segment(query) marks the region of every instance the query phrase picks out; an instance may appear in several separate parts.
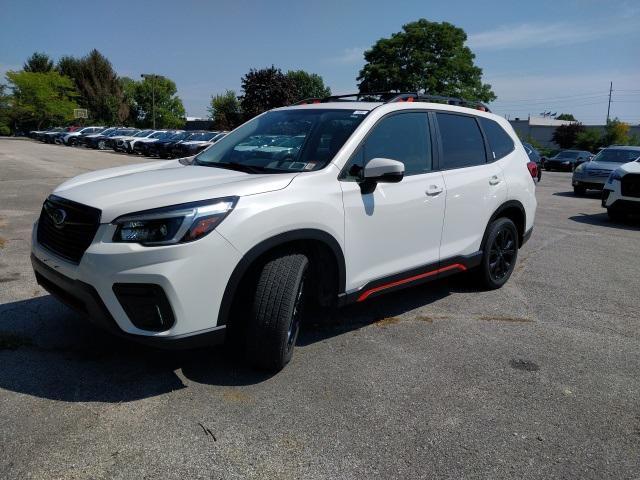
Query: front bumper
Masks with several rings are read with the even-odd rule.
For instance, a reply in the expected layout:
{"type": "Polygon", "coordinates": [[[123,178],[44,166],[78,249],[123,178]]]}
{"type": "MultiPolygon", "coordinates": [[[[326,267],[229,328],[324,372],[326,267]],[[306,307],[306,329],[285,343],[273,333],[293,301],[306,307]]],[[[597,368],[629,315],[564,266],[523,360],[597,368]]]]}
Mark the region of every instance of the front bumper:
{"type": "Polygon", "coordinates": [[[586,172],[574,172],[572,178],[572,185],[575,187],[582,187],[590,189],[602,190],[607,181],[609,174],[603,175],[593,175],[586,172]]]}
{"type": "Polygon", "coordinates": [[[32,238],[32,264],[38,283],[64,303],[86,315],[91,322],[113,333],[147,343],[185,345],[189,346],[217,341],[224,338],[225,325],[218,325],[218,316],[227,282],[241,255],[230,243],[215,231],[198,241],[186,244],[157,247],[144,247],[138,244],[112,243],[108,240],[113,237],[113,226],[101,224],[93,241],[77,265],[64,260],[37,243],[36,224],[32,238]],[[114,291],[114,284],[150,284],[159,286],[165,294],[173,312],[175,321],[169,329],[162,331],[147,330],[136,327],[125,311],[114,291]]]}
{"type": "Polygon", "coordinates": [[[623,196],[621,193],[621,182],[617,180],[612,182],[607,182],[603,190],[601,200],[601,204],[603,208],[614,210],[626,213],[640,213],[640,198],[636,197],[623,196]]]}

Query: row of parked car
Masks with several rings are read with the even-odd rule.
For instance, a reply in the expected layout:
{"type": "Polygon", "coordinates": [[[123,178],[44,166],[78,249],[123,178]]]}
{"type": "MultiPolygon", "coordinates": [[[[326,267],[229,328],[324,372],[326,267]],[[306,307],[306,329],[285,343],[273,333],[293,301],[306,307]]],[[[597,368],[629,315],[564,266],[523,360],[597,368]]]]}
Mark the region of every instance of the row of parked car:
{"type": "Polygon", "coordinates": [[[228,132],[220,131],[198,131],[139,129],[128,127],[114,127],[89,126],[85,127],[58,127],[47,130],[29,132],[32,138],[48,143],[70,146],[81,146],[100,150],[111,149],[121,152],[166,158],[175,158],[192,156],[203,150],[223,137],[228,132]]]}

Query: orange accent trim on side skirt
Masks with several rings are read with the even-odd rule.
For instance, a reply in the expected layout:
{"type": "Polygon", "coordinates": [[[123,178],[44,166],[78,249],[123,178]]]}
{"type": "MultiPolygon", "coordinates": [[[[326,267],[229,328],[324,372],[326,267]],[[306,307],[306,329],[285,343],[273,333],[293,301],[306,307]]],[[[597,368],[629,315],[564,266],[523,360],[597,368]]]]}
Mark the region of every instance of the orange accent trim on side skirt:
{"type": "Polygon", "coordinates": [[[441,268],[403,279],[378,286],[365,291],[358,297],[357,302],[361,302],[367,299],[371,295],[380,291],[397,286],[412,282],[424,278],[455,269],[462,271],[466,271],[467,269],[463,264],[453,264],[441,268]]]}

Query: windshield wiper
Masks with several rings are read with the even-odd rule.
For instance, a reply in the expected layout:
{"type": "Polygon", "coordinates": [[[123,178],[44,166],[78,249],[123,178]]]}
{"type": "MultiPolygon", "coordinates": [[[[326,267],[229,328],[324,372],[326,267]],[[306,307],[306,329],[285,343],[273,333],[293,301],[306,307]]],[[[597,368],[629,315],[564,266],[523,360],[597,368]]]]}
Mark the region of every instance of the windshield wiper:
{"type": "Polygon", "coordinates": [[[263,173],[267,171],[266,167],[252,166],[243,164],[236,162],[214,162],[210,163],[197,161],[197,157],[194,163],[197,165],[210,167],[226,169],[244,172],[254,174],[263,173]]]}

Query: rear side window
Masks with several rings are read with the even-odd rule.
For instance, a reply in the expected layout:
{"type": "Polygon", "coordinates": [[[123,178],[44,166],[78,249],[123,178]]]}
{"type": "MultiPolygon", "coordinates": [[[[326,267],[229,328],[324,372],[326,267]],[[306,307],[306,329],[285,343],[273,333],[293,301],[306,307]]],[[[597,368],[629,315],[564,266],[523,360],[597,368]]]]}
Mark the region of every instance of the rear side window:
{"type": "Polygon", "coordinates": [[[479,120],[486,135],[492,152],[492,156],[495,161],[507,155],[513,151],[515,147],[514,143],[512,139],[497,122],[486,118],[480,117],[479,120]]]}
{"type": "Polygon", "coordinates": [[[422,174],[432,170],[432,156],[428,117],[427,112],[407,112],[393,115],[382,119],[374,128],[353,156],[346,169],[347,173],[345,178],[350,179],[357,178],[365,164],[373,158],[387,158],[402,162],[405,167],[405,176],[422,174]]]}
{"type": "Polygon", "coordinates": [[[474,117],[445,113],[436,113],[442,149],[441,169],[452,169],[480,165],[486,163],[486,157],[484,141],[479,127],[474,117]]]}

